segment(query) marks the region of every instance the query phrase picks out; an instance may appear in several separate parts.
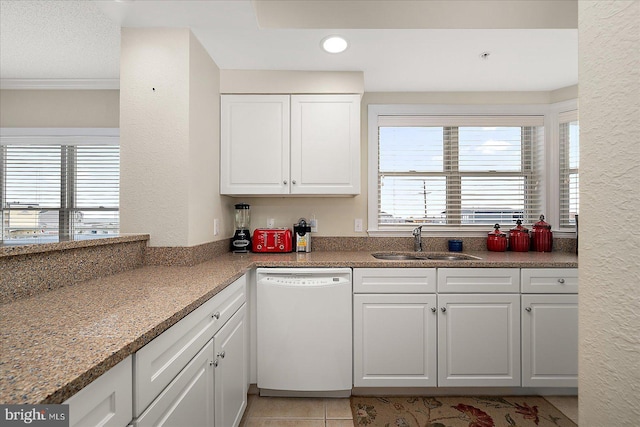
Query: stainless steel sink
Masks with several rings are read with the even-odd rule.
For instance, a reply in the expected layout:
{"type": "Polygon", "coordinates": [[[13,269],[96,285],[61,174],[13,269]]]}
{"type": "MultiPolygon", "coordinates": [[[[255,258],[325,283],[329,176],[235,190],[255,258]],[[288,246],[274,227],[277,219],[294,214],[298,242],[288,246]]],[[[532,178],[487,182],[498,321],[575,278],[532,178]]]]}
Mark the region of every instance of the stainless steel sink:
{"type": "Polygon", "coordinates": [[[413,253],[374,253],[371,255],[377,259],[403,261],[414,260],[416,261],[433,260],[456,261],[461,260],[477,260],[482,258],[462,253],[440,253],[418,252],[413,253]]]}

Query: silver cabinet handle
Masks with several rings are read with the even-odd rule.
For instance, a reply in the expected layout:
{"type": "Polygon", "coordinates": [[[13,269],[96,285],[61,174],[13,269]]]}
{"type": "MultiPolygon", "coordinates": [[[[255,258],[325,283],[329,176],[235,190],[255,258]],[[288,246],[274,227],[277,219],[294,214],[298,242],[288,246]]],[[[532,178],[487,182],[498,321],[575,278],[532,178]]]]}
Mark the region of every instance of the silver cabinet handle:
{"type": "Polygon", "coordinates": [[[224,350],[222,351],[218,353],[217,352],[217,357],[221,357],[220,358],[224,359],[225,357],[226,352],[224,350]]]}
{"type": "Polygon", "coordinates": [[[296,185],[294,184],[296,184],[296,180],[292,180],[292,184],[296,185]]]}
{"type": "Polygon", "coordinates": [[[558,283],[563,284],[565,283],[565,279],[561,278],[559,280],[558,278],[558,283]]]}
{"type": "Polygon", "coordinates": [[[217,367],[219,362],[218,363],[218,359],[213,360],[215,361],[210,362],[210,366],[213,366],[214,368],[217,367]]]}
{"type": "Polygon", "coordinates": [[[532,308],[531,307],[527,307],[524,309],[528,312],[531,312],[532,310],[532,308]]]}
{"type": "Polygon", "coordinates": [[[434,314],[437,310],[437,308],[436,307],[432,307],[431,310],[434,314]]]}
{"type": "Polygon", "coordinates": [[[446,312],[446,307],[441,307],[441,310],[443,313],[446,312]]]}
{"type": "Polygon", "coordinates": [[[216,312],[210,316],[215,319],[219,319],[220,317],[220,312],[216,312]]]}
{"type": "Polygon", "coordinates": [[[286,180],[284,180],[283,183],[285,185],[289,182],[286,180]]]}

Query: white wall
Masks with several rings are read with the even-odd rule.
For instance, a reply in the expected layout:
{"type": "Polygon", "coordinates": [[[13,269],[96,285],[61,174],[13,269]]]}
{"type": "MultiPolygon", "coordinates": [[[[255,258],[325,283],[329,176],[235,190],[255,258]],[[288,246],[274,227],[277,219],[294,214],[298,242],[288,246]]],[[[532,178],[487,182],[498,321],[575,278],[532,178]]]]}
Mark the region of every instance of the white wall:
{"type": "Polygon", "coordinates": [[[232,226],[228,225],[228,235],[213,236],[213,221],[216,216],[229,225],[231,212],[218,193],[219,107],[219,69],[188,29],[173,29],[123,28],[121,40],[120,105],[121,177],[121,233],[150,233],[150,246],[192,246],[230,236],[232,226]]]}
{"type": "Polygon", "coordinates": [[[0,127],[106,127],[115,128],[119,127],[119,90],[8,90],[0,90],[0,127]]]}
{"type": "Polygon", "coordinates": [[[191,246],[231,237],[234,226],[233,222],[230,197],[219,196],[219,163],[220,105],[219,101],[220,71],[217,66],[194,35],[190,33],[190,42],[189,127],[189,180],[188,245],[191,246]],[[220,235],[214,237],[214,218],[219,220],[220,235]]]}
{"type": "Polygon", "coordinates": [[[640,0],[630,1],[579,1],[579,12],[580,158],[580,196],[581,200],[579,254],[580,276],[580,300],[579,419],[581,427],[637,426],[640,422],[640,237],[637,226],[640,221],[640,198],[637,193],[640,186],[640,53],[640,0]]]}

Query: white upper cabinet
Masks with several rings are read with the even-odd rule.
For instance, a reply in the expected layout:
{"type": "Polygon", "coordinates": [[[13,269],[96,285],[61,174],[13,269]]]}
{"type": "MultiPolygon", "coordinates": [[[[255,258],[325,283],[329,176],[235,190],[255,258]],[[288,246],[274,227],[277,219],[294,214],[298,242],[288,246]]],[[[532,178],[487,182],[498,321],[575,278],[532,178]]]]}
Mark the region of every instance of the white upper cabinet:
{"type": "Polygon", "coordinates": [[[220,194],[237,195],[354,195],[360,193],[360,95],[221,95],[221,170],[220,194]]]}
{"type": "Polygon", "coordinates": [[[359,194],[360,188],[360,95],[292,95],[291,100],[291,194],[359,194]]]}
{"type": "Polygon", "coordinates": [[[220,194],[289,194],[289,184],[290,99],[289,95],[221,95],[221,104],[220,194]]]}

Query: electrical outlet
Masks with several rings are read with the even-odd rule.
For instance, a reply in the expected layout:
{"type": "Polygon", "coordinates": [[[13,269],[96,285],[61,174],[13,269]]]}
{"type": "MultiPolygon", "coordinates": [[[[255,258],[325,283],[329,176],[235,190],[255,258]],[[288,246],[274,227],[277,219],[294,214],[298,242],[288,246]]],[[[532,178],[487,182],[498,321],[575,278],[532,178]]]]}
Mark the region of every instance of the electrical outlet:
{"type": "Polygon", "coordinates": [[[275,219],[273,218],[268,218],[267,221],[267,228],[274,228],[275,226],[275,219]]]}
{"type": "Polygon", "coordinates": [[[356,218],[354,222],[354,231],[357,232],[362,232],[363,230],[363,220],[360,218],[356,218]]]}
{"type": "Polygon", "coordinates": [[[309,224],[311,228],[311,232],[318,232],[318,220],[314,217],[312,217],[309,224]]]}
{"type": "Polygon", "coordinates": [[[214,236],[220,235],[219,234],[219,219],[215,218],[214,221],[214,236]]]}

